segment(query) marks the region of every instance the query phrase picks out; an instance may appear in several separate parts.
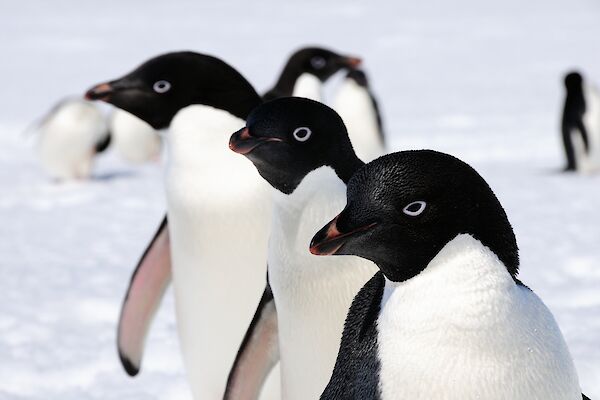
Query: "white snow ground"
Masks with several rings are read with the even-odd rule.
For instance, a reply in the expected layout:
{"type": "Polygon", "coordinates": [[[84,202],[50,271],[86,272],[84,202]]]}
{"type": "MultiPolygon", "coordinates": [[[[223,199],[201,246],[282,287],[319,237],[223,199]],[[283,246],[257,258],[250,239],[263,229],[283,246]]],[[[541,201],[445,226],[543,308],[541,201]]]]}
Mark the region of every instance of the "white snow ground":
{"type": "Polygon", "coordinates": [[[115,330],[119,307],[132,270],[164,211],[160,165],[132,168],[109,154],[101,157],[92,182],[55,185],[48,181],[38,167],[32,147],[22,134],[26,126],[62,96],[81,93],[94,83],[123,74],[150,56],[176,49],[193,49],[218,55],[232,63],[262,90],[271,84],[287,53],[299,45],[316,42],[363,56],[385,112],[386,125],[395,149],[432,148],[458,155],[479,170],[499,196],[515,228],[521,250],[521,279],[541,296],[554,313],[566,337],[579,372],[582,388],[592,399],[600,397],[600,176],[576,176],[556,173],[563,163],[557,127],[562,95],[561,74],[576,66],[600,83],[600,4],[595,0],[549,0],[485,2],[473,0],[384,2],[318,1],[187,1],[183,2],[113,1],[92,2],[32,0],[0,3],[0,224],[0,399],[189,399],[177,346],[172,297],[169,292],[150,336],[141,376],[132,380],[123,373],[115,352],[115,330]]]}

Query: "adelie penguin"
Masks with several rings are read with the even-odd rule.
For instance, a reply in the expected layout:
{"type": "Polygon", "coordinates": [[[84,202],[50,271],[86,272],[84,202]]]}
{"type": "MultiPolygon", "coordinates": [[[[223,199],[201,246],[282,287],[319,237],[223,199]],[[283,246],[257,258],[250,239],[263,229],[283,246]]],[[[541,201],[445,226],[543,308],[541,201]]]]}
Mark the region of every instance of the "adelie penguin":
{"type": "Polygon", "coordinates": [[[377,101],[371,89],[365,72],[358,69],[349,71],[337,91],[334,98],[333,107],[337,113],[341,116],[347,127],[349,136],[359,158],[370,161],[385,153],[385,140],[382,119],[377,101]]]}
{"type": "Polygon", "coordinates": [[[274,100],[259,107],[249,115],[246,126],[231,137],[230,147],[233,151],[245,155],[254,165],[262,177],[272,186],[274,207],[268,256],[268,279],[263,297],[240,350],[229,379],[225,399],[255,399],[272,364],[280,359],[282,398],[286,400],[301,400],[318,398],[332,373],[348,308],[357,292],[377,270],[372,262],[357,257],[331,258],[316,257],[306,250],[314,233],[324,221],[330,218],[344,205],[347,182],[353,173],[363,165],[354,152],[342,120],[332,109],[320,103],[304,98],[291,97],[274,100]]]}
{"type": "Polygon", "coordinates": [[[291,96],[302,97],[320,101],[322,96],[322,84],[340,70],[357,68],[361,63],[361,59],[353,56],[348,56],[342,55],[327,49],[316,47],[307,47],[299,50],[291,55],[283,69],[274,87],[265,93],[262,98],[266,101],[278,98],[291,96]]]}
{"type": "MultiPolygon", "coordinates": [[[[121,78],[95,86],[86,93],[89,99],[104,100],[144,120],[155,129],[166,129],[169,153],[166,176],[167,216],[134,272],[123,306],[119,323],[118,342],[119,353],[126,371],[133,376],[139,372],[146,332],[172,275],[174,289],[178,330],[185,367],[195,399],[217,399],[223,395],[228,374],[245,331],[253,317],[256,301],[263,291],[266,268],[266,253],[271,204],[268,186],[251,164],[228,149],[230,133],[243,127],[250,111],[261,103],[260,97],[246,79],[233,68],[221,60],[207,55],[190,52],[176,52],[155,57],[121,78]]],[[[269,393],[274,400],[278,394],[269,393]]]]}
{"type": "Polygon", "coordinates": [[[562,136],[567,164],[564,171],[575,171],[587,173],[600,169],[600,94],[597,89],[584,81],[582,75],[577,72],[570,72],[565,76],[564,81],[566,92],[561,126],[562,136]]]}
{"type": "Polygon", "coordinates": [[[58,181],[81,179],[86,179],[91,175],[94,157],[108,147],[111,138],[105,118],[101,110],[94,103],[75,98],[65,100],[56,105],[42,120],[36,127],[39,134],[38,149],[41,164],[48,175],[58,181]]]}
{"type": "Polygon", "coordinates": [[[391,400],[396,399],[576,400],[583,398],[569,350],[551,313],[538,297],[518,280],[519,257],[515,236],[503,208],[483,178],[467,164],[451,156],[433,151],[407,151],[384,156],[366,165],[349,180],[347,191],[347,204],[341,213],[314,236],[310,249],[314,255],[356,255],[373,261],[381,269],[358,293],[349,311],[335,368],[321,399],[391,400]]]}

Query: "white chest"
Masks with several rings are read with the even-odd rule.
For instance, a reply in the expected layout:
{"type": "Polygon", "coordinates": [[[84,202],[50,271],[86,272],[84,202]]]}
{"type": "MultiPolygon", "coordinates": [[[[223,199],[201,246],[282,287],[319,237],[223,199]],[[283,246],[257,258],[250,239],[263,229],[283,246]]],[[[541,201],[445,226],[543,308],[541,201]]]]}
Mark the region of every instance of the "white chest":
{"type": "Polygon", "coordinates": [[[376,267],[368,261],[352,256],[321,257],[310,254],[308,248],[313,235],[327,222],[343,209],[345,202],[345,185],[329,167],[323,167],[307,175],[299,187],[289,196],[277,192],[269,249],[269,276],[278,313],[283,395],[286,400],[318,398],[331,375],[339,347],[343,325],[351,301],[360,288],[376,271],[376,267]]]}
{"type": "Polygon", "coordinates": [[[383,400],[403,398],[418,399],[523,399],[581,399],[581,394],[576,373],[569,353],[560,331],[549,311],[537,296],[527,289],[516,285],[496,256],[469,235],[459,235],[444,248],[420,275],[404,283],[386,282],[380,315],[377,321],[379,356],[381,362],[380,385],[383,400]]]}
{"type": "Polygon", "coordinates": [[[315,76],[311,74],[307,73],[303,73],[297,80],[294,86],[292,95],[295,97],[301,97],[311,99],[317,101],[322,101],[322,84],[320,80],[315,76]]]}
{"type": "Polygon", "coordinates": [[[342,118],[347,128],[350,139],[359,158],[367,162],[381,156],[384,152],[383,144],[380,135],[376,111],[369,93],[365,88],[357,84],[354,80],[346,79],[341,85],[335,97],[333,107],[342,118]]]}

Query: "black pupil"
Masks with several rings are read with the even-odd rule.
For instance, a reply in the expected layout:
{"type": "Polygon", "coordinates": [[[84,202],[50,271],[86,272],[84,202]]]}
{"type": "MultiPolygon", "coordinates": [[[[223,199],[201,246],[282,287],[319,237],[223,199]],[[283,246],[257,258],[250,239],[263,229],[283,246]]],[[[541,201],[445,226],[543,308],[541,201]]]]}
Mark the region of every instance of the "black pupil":
{"type": "Polygon", "coordinates": [[[306,129],[301,129],[297,132],[297,136],[302,139],[306,137],[308,134],[308,130],[306,129]]]}
{"type": "Polygon", "coordinates": [[[411,212],[416,212],[420,210],[421,208],[421,204],[419,203],[413,203],[407,207],[407,210],[411,212]]]}
{"type": "Polygon", "coordinates": [[[160,82],[158,85],[158,86],[160,89],[164,89],[166,86],[167,85],[163,82],[160,82]]]}

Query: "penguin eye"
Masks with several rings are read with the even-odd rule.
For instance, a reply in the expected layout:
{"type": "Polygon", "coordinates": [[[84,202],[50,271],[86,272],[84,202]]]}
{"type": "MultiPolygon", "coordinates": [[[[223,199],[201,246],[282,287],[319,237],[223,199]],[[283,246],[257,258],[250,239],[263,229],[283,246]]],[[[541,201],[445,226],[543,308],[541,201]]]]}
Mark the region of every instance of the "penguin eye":
{"type": "Polygon", "coordinates": [[[312,133],[312,131],[307,127],[300,127],[295,129],[293,133],[293,137],[299,142],[303,142],[307,141],[310,137],[312,133]]]}
{"type": "Polygon", "coordinates": [[[153,86],[153,90],[158,93],[164,93],[170,90],[171,86],[170,82],[169,82],[165,80],[160,80],[155,82],[153,86]]]}
{"type": "Polygon", "coordinates": [[[319,56],[314,56],[310,61],[312,67],[318,70],[324,68],[326,64],[326,60],[323,57],[319,56]]]}
{"type": "Polygon", "coordinates": [[[403,208],[403,212],[407,215],[412,216],[416,216],[420,215],[425,209],[426,207],[426,202],[424,201],[416,201],[409,204],[403,208]]]}

